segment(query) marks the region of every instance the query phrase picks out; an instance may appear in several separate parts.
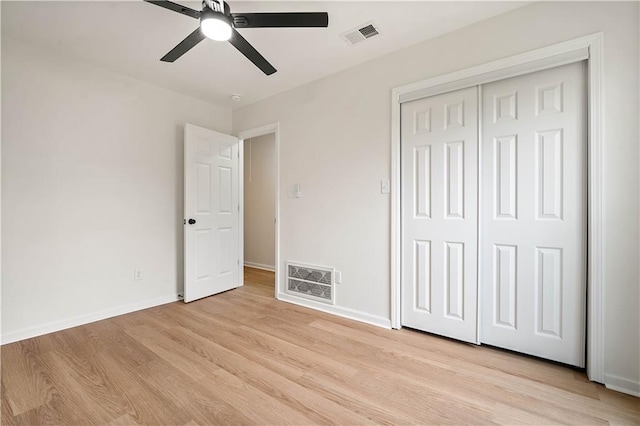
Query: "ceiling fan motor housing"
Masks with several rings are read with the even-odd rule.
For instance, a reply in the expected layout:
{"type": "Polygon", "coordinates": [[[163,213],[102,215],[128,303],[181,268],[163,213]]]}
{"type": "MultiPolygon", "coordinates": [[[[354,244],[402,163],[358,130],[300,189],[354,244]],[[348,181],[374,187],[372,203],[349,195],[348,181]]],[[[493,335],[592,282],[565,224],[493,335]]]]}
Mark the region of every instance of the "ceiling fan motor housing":
{"type": "Polygon", "coordinates": [[[221,0],[203,0],[202,5],[202,10],[209,9],[215,12],[219,12],[227,16],[230,16],[230,8],[229,4],[221,0]]]}
{"type": "Polygon", "coordinates": [[[220,11],[213,10],[205,6],[200,14],[200,28],[203,34],[208,38],[218,41],[227,41],[232,37],[233,31],[233,20],[230,15],[226,15],[220,11]]]}
{"type": "Polygon", "coordinates": [[[200,14],[200,22],[202,23],[204,20],[213,18],[214,19],[223,20],[233,27],[233,21],[232,17],[228,14],[224,14],[221,12],[213,10],[207,7],[204,7],[200,14]]]}

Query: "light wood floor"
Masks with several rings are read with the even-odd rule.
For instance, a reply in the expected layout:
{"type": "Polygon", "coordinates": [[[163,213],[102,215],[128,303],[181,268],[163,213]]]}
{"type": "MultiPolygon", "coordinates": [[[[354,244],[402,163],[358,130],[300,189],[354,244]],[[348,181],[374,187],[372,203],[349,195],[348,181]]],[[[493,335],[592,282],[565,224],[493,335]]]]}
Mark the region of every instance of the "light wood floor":
{"type": "Polygon", "coordinates": [[[145,424],[207,425],[212,424],[488,424],[640,424],[640,400],[587,381],[584,373],[558,365],[493,349],[468,345],[409,330],[385,330],[275,301],[272,273],[246,269],[247,286],[190,304],[174,303],[3,346],[2,351],[2,424],[105,424],[122,425],[145,424]]]}

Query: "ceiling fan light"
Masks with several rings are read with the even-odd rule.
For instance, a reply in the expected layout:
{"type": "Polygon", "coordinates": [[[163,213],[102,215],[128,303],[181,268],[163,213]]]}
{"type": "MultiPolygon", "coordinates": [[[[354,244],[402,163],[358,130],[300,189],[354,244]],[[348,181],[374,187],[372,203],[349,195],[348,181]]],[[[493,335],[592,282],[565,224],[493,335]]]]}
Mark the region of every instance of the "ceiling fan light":
{"type": "Polygon", "coordinates": [[[230,22],[224,15],[217,13],[211,13],[201,18],[201,31],[206,37],[217,41],[226,41],[230,39],[232,34],[232,28],[230,22]]]}

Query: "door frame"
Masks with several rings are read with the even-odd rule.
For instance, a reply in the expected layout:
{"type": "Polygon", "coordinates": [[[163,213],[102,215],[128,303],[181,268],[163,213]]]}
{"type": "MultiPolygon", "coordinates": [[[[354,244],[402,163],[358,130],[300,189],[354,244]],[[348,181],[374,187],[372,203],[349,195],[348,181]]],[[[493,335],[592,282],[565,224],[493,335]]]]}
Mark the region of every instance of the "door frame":
{"type": "Polygon", "coordinates": [[[391,327],[397,329],[401,328],[401,303],[402,261],[401,244],[403,231],[401,219],[401,147],[400,116],[401,104],[409,101],[547,69],[587,59],[587,181],[587,305],[586,320],[587,346],[586,350],[587,374],[590,380],[604,383],[604,329],[603,208],[602,203],[604,187],[602,180],[603,112],[603,33],[600,32],[469,68],[445,74],[414,83],[394,88],[391,97],[391,128],[392,134],[391,191],[392,195],[391,224],[391,327]]]}
{"type": "Polygon", "coordinates": [[[239,185],[240,193],[239,197],[240,231],[239,241],[240,245],[240,263],[242,267],[240,271],[241,275],[240,283],[244,286],[244,140],[273,133],[275,137],[275,168],[276,170],[275,183],[275,280],[274,296],[276,299],[278,295],[279,279],[281,270],[280,265],[280,151],[279,128],[279,122],[277,122],[238,132],[236,136],[239,138],[239,170],[240,178],[239,185]]]}

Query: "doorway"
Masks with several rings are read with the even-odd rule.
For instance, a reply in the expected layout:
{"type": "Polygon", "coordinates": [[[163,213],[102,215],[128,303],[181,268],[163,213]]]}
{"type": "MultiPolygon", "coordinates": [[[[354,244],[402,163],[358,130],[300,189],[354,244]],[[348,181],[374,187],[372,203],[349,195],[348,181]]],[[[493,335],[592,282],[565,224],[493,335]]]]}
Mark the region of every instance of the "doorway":
{"type": "Polygon", "coordinates": [[[275,272],[275,205],[276,201],[275,192],[275,133],[271,133],[244,140],[244,157],[243,161],[244,185],[244,266],[267,271],[275,272]]]}
{"type": "Polygon", "coordinates": [[[243,283],[259,283],[263,285],[272,282],[274,293],[277,297],[279,250],[279,210],[278,206],[279,192],[279,149],[278,124],[273,124],[239,133],[240,142],[241,190],[240,216],[242,220],[241,253],[241,263],[244,268],[243,283]]]}

